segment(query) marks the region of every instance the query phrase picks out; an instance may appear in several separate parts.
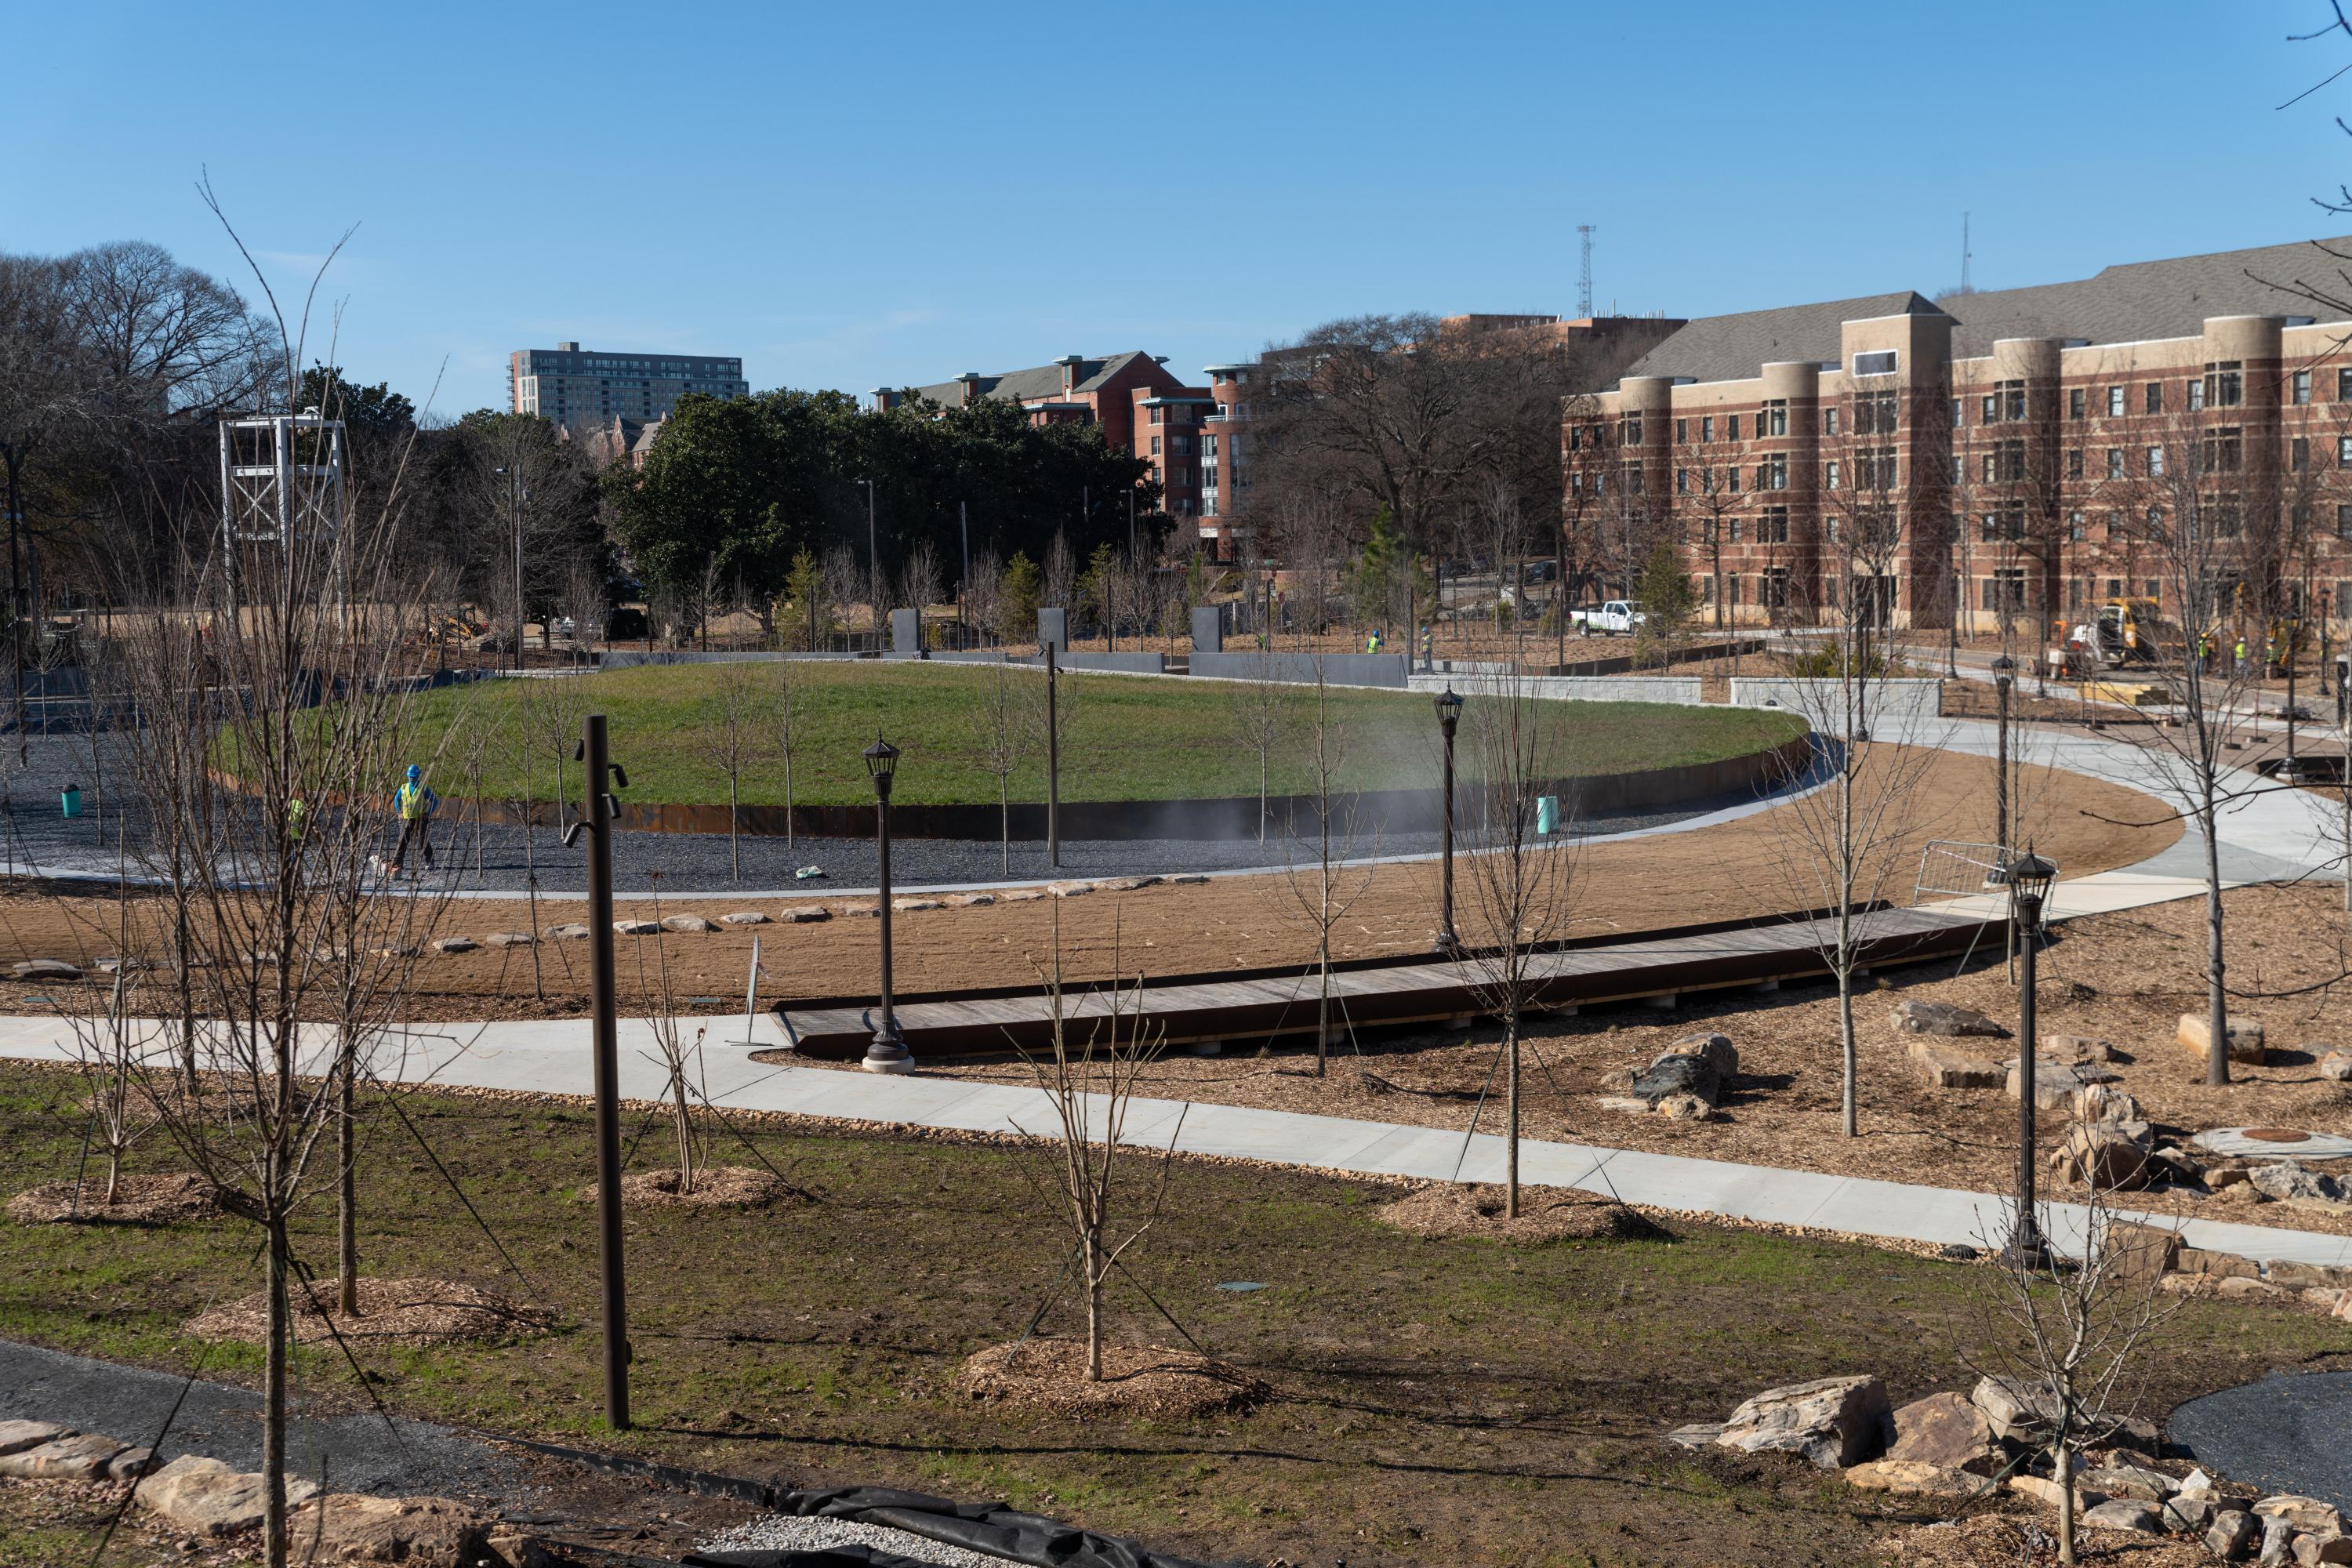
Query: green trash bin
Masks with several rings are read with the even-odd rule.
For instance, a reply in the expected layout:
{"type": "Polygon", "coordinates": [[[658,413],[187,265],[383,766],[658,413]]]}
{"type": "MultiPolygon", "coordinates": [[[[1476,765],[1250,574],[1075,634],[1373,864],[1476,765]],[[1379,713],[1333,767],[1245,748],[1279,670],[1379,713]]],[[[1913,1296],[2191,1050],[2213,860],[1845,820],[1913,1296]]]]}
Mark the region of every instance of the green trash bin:
{"type": "Polygon", "coordinates": [[[1550,835],[1558,829],[1559,818],[1559,798],[1551,795],[1538,796],[1538,805],[1537,831],[1541,836],[1550,835]]]}
{"type": "Polygon", "coordinates": [[[61,813],[65,818],[75,818],[80,815],[80,793],[77,784],[68,784],[61,791],[61,813]]]}

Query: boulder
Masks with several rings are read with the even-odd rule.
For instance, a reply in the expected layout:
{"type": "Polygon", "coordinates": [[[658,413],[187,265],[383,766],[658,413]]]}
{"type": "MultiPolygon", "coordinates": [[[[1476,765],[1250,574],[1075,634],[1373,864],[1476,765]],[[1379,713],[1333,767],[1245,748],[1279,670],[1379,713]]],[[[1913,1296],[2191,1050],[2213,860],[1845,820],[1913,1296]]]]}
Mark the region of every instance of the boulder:
{"type": "Polygon", "coordinates": [[[2000,1087],[2006,1075],[1999,1063],[1935,1045],[1924,1038],[1910,1042],[1906,1053],[1929,1087],[1942,1089],[1993,1089],[2000,1087]]]}
{"type": "Polygon", "coordinates": [[[477,951],[479,945],[473,939],[462,936],[452,936],[435,940],[431,944],[435,951],[444,954],[460,954],[477,951]]]}
{"type": "Polygon", "coordinates": [[[2282,1288],[2261,1279],[2243,1277],[2229,1277],[2217,1281],[2215,1293],[2223,1299],[2241,1300],[2275,1300],[2284,1298],[2289,1293],[2282,1288]]]}
{"type": "Polygon", "coordinates": [[[2147,1184],[2150,1152],[2142,1136],[2135,1136],[2133,1128],[2145,1129],[2145,1123],[2079,1123],[2069,1128],[2059,1151],[2058,1166],[2067,1180],[2108,1191],[2134,1189],[2147,1184]]]}
{"type": "MultiPolygon", "coordinates": [[[[2037,1055],[2035,1065],[2035,1102],[2037,1109],[2068,1110],[2076,1109],[2078,1099],[2086,1088],[2121,1080],[2119,1072],[2096,1062],[2066,1063],[2051,1061],[2037,1055]]],[[[2019,1060],[2011,1057],[2001,1063],[2007,1071],[2006,1090],[2009,1099],[2018,1099],[2022,1089],[2019,1060]]]]}
{"type": "Polygon", "coordinates": [[[2341,1178],[2315,1170],[2291,1160],[2252,1167],[2248,1173],[2249,1184],[2267,1197],[2282,1200],[2298,1199],[2333,1205],[2352,1204],[2352,1189],[2341,1178]]]}
{"type": "MultiPolygon", "coordinates": [[[[2060,1482],[2048,1478],[2028,1474],[2013,1474],[2002,1483],[2011,1491],[2035,1502],[2055,1513],[2063,1506],[2064,1489],[2060,1482]]],[[[2078,1516],[2105,1500],[2103,1497],[2077,1487],[2074,1491],[2075,1506],[2078,1516]]]]}
{"type": "Polygon", "coordinates": [[[831,918],[831,911],[821,906],[811,905],[788,908],[782,911],[781,919],[786,923],[811,923],[825,921],[831,918]]]}
{"type": "Polygon", "coordinates": [[[0,1478],[97,1480],[107,1476],[109,1464],[128,1450],[128,1446],[109,1436],[83,1434],[58,1437],[37,1446],[0,1456],[0,1478]]]}
{"type": "Polygon", "coordinates": [[[2322,1534],[2342,1534],[2345,1523],[2337,1509],[2326,1501],[2300,1494],[2276,1494],[2260,1500],[2253,1503],[2252,1511],[2259,1518],[2285,1520],[2298,1529],[2322,1534]]]}
{"type": "Polygon", "coordinates": [[[2352,1083],[2352,1054],[2338,1051],[2327,1053],[2319,1062],[2318,1071],[2321,1079],[2334,1081],[2352,1083]]]}
{"type": "Polygon", "coordinates": [[[1991,1447],[1992,1430],[1985,1414],[1962,1394],[1940,1391],[1892,1411],[1894,1437],[1886,1455],[1887,1459],[1957,1468],[1987,1455],[1991,1447]]]}
{"type": "Polygon", "coordinates": [[[751,910],[728,913],[720,917],[720,923],[731,926],[753,926],[771,923],[771,917],[762,911],[751,910]]]}
{"type": "Polygon", "coordinates": [[[2111,1463],[2079,1474],[2077,1483],[2087,1489],[2096,1490],[2112,1499],[2159,1502],[2177,1489],[2177,1482],[2170,1477],[2145,1466],[2126,1462],[2111,1463]]]}
{"type": "Polygon", "coordinates": [[[1727,1038],[1716,1033],[1685,1037],[1678,1040],[1632,1078],[1625,1092],[1654,1109],[1664,1109],[1666,1100],[1688,1097],[1711,1109],[1716,1104],[1726,1082],[1737,1070],[1737,1052],[1727,1038]]]}
{"type": "Polygon", "coordinates": [[[834,907],[833,912],[844,918],[878,918],[878,905],[873,902],[843,903],[834,907]]]}
{"type": "Polygon", "coordinates": [[[75,1435],[71,1428],[52,1423],[26,1420],[0,1421],[0,1456],[10,1455],[75,1435]]]}
{"type": "Polygon", "coordinates": [[[657,935],[664,929],[660,922],[640,919],[623,918],[614,920],[612,923],[613,931],[619,935],[637,937],[657,935]]]}
{"type": "Polygon", "coordinates": [[[663,930],[676,933],[697,934],[709,933],[714,929],[712,922],[703,917],[688,914],[677,914],[662,918],[659,923],[663,930]]]}
{"type": "Polygon", "coordinates": [[[2293,1561],[2292,1545],[2299,1531],[2291,1521],[2281,1518],[2258,1519],[2263,1532],[2257,1560],[2262,1568],[2283,1568],[2293,1561]]]}
{"type": "Polygon", "coordinates": [[[333,1494],[311,1499],[290,1512],[289,1536],[316,1554],[305,1559],[324,1563],[402,1563],[415,1568],[474,1568],[478,1563],[503,1562],[517,1568],[549,1559],[488,1517],[451,1500],[432,1497],[383,1498],[356,1494],[333,1494]]]}
{"type": "Polygon", "coordinates": [[[125,1448],[107,1463],[104,1479],[110,1480],[127,1480],[136,1477],[143,1477],[158,1468],[160,1461],[152,1449],[146,1447],[125,1448]]]}
{"type": "Polygon", "coordinates": [[[505,948],[534,944],[537,939],[530,933],[515,931],[502,931],[489,934],[484,940],[487,944],[493,947],[505,948]]]}
{"type": "MultiPolygon", "coordinates": [[[[237,1533],[259,1526],[264,1513],[264,1479],[260,1474],[237,1471],[220,1460],[198,1456],[182,1456],[156,1471],[141,1484],[134,1495],[137,1501],[189,1534],[215,1537],[237,1533]]],[[[285,1484],[289,1508],[309,1498],[316,1492],[315,1485],[289,1474],[285,1484]]]]}
{"type": "Polygon", "coordinates": [[[2137,1122],[2145,1120],[2139,1104],[2132,1095],[2104,1082],[2083,1086],[2074,1095],[2073,1108],[2078,1118],[2085,1122],[2137,1122]]]}
{"type": "Polygon", "coordinates": [[[2319,1564],[2352,1564],[2352,1537],[2342,1535],[2326,1535],[2305,1532],[2293,1537],[2291,1551],[2294,1563],[2307,1568],[2316,1568],[2319,1564]]]}
{"type": "Polygon", "coordinates": [[[2264,1277],[2281,1285],[2302,1289],[2341,1288],[2352,1287],[2352,1266],[2330,1266],[2275,1258],[2265,1268],[2264,1277]]]}
{"type": "Polygon", "coordinates": [[[2199,1187],[2206,1184],[2207,1168],[2184,1150],[2175,1145],[2165,1145],[2153,1150],[2152,1157],[2161,1168],[2152,1167],[2151,1173],[2157,1178],[2182,1185],[2199,1187]]]}
{"type": "MultiPolygon", "coordinates": [[[[2261,1066],[2265,1058],[2263,1025],[2252,1018],[2231,1016],[2225,1019],[2226,1055],[2230,1061],[2261,1066]]],[[[2210,1042],[2209,1017],[2200,1013],[2181,1015],[2177,1025],[2176,1042],[2201,1058],[2209,1056],[2210,1042]]]]}
{"type": "Polygon", "coordinates": [[[2174,1228],[2109,1220],[2102,1241],[2111,1276],[2130,1290],[2144,1291],[2176,1266],[2183,1247],[2180,1232],[2174,1228]]]}
{"type": "Polygon", "coordinates": [[[1890,1022],[1898,1032],[1954,1037],[1969,1036],[2007,1037],[2011,1031],[1981,1014],[1947,1002],[1920,998],[1906,998],[1893,1007],[1890,1022]]]}
{"type": "Polygon", "coordinates": [[[1187,873],[1171,876],[1168,879],[1171,885],[1199,885],[1207,883],[1210,879],[1209,876],[1203,873],[1187,873]]]}
{"type": "Polygon", "coordinates": [[[1160,877],[1154,875],[1111,878],[1097,884],[1103,890],[1119,892],[1135,890],[1158,885],[1164,879],[1160,877]]]}
{"type": "Polygon", "coordinates": [[[895,912],[917,912],[940,910],[943,906],[939,900],[911,896],[893,899],[891,907],[895,912]]]}
{"type": "Polygon", "coordinates": [[[1702,1121],[1711,1120],[1715,1114],[1713,1105],[1693,1094],[1669,1095],[1657,1102],[1653,1110],[1672,1119],[1702,1121]]]}
{"type": "Polygon", "coordinates": [[[2019,1379],[1989,1375],[1981,1377],[1970,1394],[1970,1402],[1985,1415],[1994,1438],[2035,1442],[2055,1409],[2054,1397],[2046,1389],[2032,1386],[2019,1379]]]}
{"type": "Polygon", "coordinates": [[[574,921],[548,928],[545,934],[548,939],[559,941],[588,940],[592,933],[588,926],[574,921]]]}
{"type": "Polygon", "coordinates": [[[2113,1062],[2122,1059],[2122,1055],[2116,1047],[2105,1039],[2065,1034],[2042,1036],[2038,1045],[2044,1053],[2060,1059],[2074,1062],[2113,1062]]]}
{"type": "Polygon", "coordinates": [[[1009,903],[1013,902],[1038,901],[1046,896],[1044,889],[1033,888],[1009,889],[1002,894],[1002,901],[1009,903]]]}
{"type": "Polygon", "coordinates": [[[83,977],[83,972],[78,966],[63,961],[43,958],[16,963],[12,969],[13,977],[21,980],[49,981],[78,981],[83,977]]]}
{"type": "Polygon", "coordinates": [[[2261,1266],[2240,1254],[2182,1247],[2176,1255],[2174,1267],[2182,1272],[2223,1277],[2260,1278],[2261,1266]]]}
{"type": "Polygon", "coordinates": [[[1716,1440],[1718,1445],[1746,1452],[1778,1451],[1799,1454],[1822,1469],[1841,1469],[1880,1454],[1891,1434],[1892,1414],[1884,1384],[1874,1376],[1854,1375],[1814,1380],[1764,1391],[1739,1405],[1716,1440]]]}
{"type": "Polygon", "coordinates": [[[2111,1500],[2086,1510],[2080,1517],[2080,1523],[2095,1528],[2154,1535],[2163,1533],[2158,1510],[2147,1502],[2126,1498],[2111,1500]]]}
{"type": "Polygon", "coordinates": [[[2235,1510],[2219,1513],[2204,1536],[2204,1546],[2216,1557],[2226,1562],[2241,1561],[2251,1554],[2263,1529],[2249,1513],[2235,1510]]]}
{"type": "Polygon", "coordinates": [[[1687,1448],[1695,1449],[1713,1445],[1725,1428],[1724,1423],[1697,1423],[1678,1427],[1665,1434],[1664,1440],[1687,1448]]]}
{"type": "Polygon", "coordinates": [[[994,894],[984,892],[951,894],[944,901],[951,907],[966,908],[993,906],[998,900],[994,894]]]}
{"type": "Polygon", "coordinates": [[[1843,1474],[1848,1483],[1861,1489],[1944,1498],[1971,1498],[1996,1489],[1996,1482],[1953,1467],[1890,1458],[1850,1467],[1843,1474]]]}
{"type": "Polygon", "coordinates": [[[2214,1503],[2209,1496],[2175,1496],[2165,1500],[2158,1509],[2159,1522],[2168,1530],[2182,1534],[2206,1530],[2216,1516],[2214,1503]]]}
{"type": "Polygon", "coordinates": [[[1091,881],[1075,880],[1065,880],[1048,884],[1045,891],[1058,899],[1067,899],[1086,896],[1095,891],[1097,885],[1091,881]]]}
{"type": "Polygon", "coordinates": [[[2179,1482],[2178,1495],[2186,1498],[2210,1498],[2213,1492],[2213,1478],[2200,1467],[2196,1467],[2179,1482]]]}

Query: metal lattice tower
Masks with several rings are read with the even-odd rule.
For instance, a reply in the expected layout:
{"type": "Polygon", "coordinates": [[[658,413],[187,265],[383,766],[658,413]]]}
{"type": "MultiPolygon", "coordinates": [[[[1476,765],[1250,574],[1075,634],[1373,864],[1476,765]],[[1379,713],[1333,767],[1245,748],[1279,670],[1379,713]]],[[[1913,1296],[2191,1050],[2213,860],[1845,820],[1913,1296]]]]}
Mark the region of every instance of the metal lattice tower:
{"type": "Polygon", "coordinates": [[[1592,314],[1592,259],[1593,237],[1597,225],[1578,225],[1580,240],[1580,261],[1579,289],[1579,314],[1580,319],[1590,319],[1592,314]]]}
{"type": "Polygon", "coordinates": [[[253,545],[278,545],[289,593],[302,545],[319,545],[332,552],[340,573],[344,503],[344,422],[307,412],[300,415],[258,416],[219,422],[223,513],[221,538],[225,585],[234,600],[242,548],[253,545]]]}

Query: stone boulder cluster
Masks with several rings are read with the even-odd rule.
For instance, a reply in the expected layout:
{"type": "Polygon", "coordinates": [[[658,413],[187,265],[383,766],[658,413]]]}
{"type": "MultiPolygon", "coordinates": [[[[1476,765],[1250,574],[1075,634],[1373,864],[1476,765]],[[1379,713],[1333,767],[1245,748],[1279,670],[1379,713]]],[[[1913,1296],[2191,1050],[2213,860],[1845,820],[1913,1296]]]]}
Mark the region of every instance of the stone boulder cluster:
{"type": "Polygon", "coordinates": [[[2047,1390],[2010,1379],[1984,1376],[1969,1394],[1943,1391],[1895,1408],[1877,1377],[1852,1374],[1765,1390],[1744,1403],[1724,1422],[1683,1426],[1665,1438],[1685,1447],[1790,1453],[1824,1470],[1837,1470],[1858,1489],[1913,1495],[1957,1505],[2002,1490],[2057,1512],[2071,1485],[2080,1525],[2150,1537],[2190,1538],[2223,1562],[2257,1562],[2263,1568],[2352,1563],[2352,1534],[2336,1508],[2320,1500],[2291,1494],[2267,1496],[2227,1484],[2177,1459],[2158,1458],[2163,1444],[2151,1425],[2129,1422],[2106,1444],[2079,1454],[2071,1478],[2052,1475],[2041,1442],[2054,1412],[2047,1390]]]}
{"type": "MultiPolygon", "coordinates": [[[[183,1537],[184,1551],[201,1551],[203,1543],[260,1530],[265,1515],[265,1478],[210,1458],[187,1454],[163,1463],[152,1450],[51,1422],[0,1420],[0,1478],[132,1483],[131,1501],[183,1537]]],[[[310,1561],[330,1563],[402,1563],[413,1568],[551,1568],[553,1560],[544,1548],[517,1531],[454,1500],[438,1498],[379,1498],[362,1494],[320,1493],[310,1482],[288,1477],[289,1538],[302,1542],[310,1561]]]]}
{"type": "Polygon", "coordinates": [[[1601,1102],[1603,1108],[1639,1113],[1659,1112],[1681,1120],[1706,1121],[1716,1116],[1717,1105],[1738,1070],[1738,1052],[1729,1038],[1718,1033],[1703,1033],[1681,1037],[1640,1070],[1622,1069],[1605,1076],[1601,1086],[1607,1091],[1601,1102]]]}

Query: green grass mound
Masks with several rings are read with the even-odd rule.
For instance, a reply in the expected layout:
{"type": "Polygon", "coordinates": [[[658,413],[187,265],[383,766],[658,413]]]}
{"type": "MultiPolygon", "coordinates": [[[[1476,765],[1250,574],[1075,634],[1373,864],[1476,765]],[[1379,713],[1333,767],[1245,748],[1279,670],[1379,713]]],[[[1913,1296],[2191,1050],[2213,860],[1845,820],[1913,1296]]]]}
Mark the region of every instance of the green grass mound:
{"type": "MultiPolygon", "coordinates": [[[[631,802],[727,805],[729,785],[713,728],[721,719],[723,665],[633,668],[556,681],[499,679],[425,693],[414,710],[415,754],[446,796],[474,794],[495,799],[557,799],[559,761],[567,794],[576,791],[577,773],[570,759],[582,712],[608,715],[613,755],[628,770],[631,802]]],[[[862,753],[879,732],[902,750],[893,797],[901,804],[996,804],[1000,785],[988,763],[993,671],[975,665],[798,662],[792,676],[799,696],[791,798],[795,805],[858,805],[874,798],[862,753]]],[[[1249,689],[1240,684],[1074,673],[1060,680],[1061,794],[1064,801],[1241,797],[1259,792],[1259,755],[1236,710],[1249,689]]],[[[1802,734],[1802,719],[1766,710],[1626,703],[1547,703],[1545,773],[1561,779],[1656,769],[1753,753],[1802,734]]],[[[1440,731],[1427,694],[1332,688],[1327,704],[1340,791],[1433,787],[1441,776],[1440,731]]],[[[748,665],[751,697],[743,721],[741,805],[784,805],[786,774],[778,743],[779,666],[748,665]]],[[[1019,694],[1020,763],[1009,779],[1013,802],[1044,799],[1043,675],[1024,668],[1012,676],[1019,694]]],[[[1274,794],[1309,793],[1314,689],[1286,688],[1286,739],[1274,748],[1267,785],[1274,794]]],[[[1475,778],[1476,698],[1461,728],[1463,774],[1475,778]]]]}

